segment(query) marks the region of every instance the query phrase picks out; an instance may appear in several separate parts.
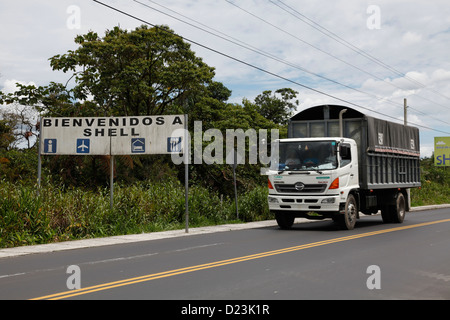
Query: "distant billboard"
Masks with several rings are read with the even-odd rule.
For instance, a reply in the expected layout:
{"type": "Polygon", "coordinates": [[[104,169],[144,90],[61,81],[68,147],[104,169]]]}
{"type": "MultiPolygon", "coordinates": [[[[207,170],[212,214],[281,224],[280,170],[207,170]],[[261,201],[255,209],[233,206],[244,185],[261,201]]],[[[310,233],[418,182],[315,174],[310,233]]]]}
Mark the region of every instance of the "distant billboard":
{"type": "Polygon", "coordinates": [[[41,123],[41,142],[40,146],[42,155],[102,155],[163,154],[182,153],[185,139],[185,115],[160,115],[158,116],[114,117],[92,117],[42,118],[41,123]]]}
{"type": "Polygon", "coordinates": [[[450,137],[435,137],[434,150],[434,162],[435,166],[450,166],[450,137]]]}

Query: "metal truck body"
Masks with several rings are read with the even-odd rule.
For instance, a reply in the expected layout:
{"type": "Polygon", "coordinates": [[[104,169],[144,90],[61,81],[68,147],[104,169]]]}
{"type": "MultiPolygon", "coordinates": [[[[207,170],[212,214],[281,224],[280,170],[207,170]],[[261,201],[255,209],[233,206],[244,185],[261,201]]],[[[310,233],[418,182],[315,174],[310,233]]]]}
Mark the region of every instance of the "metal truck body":
{"type": "Polygon", "coordinates": [[[320,219],[331,218],[345,229],[353,229],[360,213],[373,214],[381,210],[383,221],[401,223],[410,207],[409,188],[420,186],[419,152],[419,133],[417,128],[403,125],[367,116],[353,109],[344,106],[326,105],[307,109],[291,118],[288,128],[289,138],[274,141],[271,163],[269,174],[269,194],[268,198],[269,208],[274,214],[279,225],[283,229],[292,227],[295,217],[303,217],[311,219],[320,219]]]}

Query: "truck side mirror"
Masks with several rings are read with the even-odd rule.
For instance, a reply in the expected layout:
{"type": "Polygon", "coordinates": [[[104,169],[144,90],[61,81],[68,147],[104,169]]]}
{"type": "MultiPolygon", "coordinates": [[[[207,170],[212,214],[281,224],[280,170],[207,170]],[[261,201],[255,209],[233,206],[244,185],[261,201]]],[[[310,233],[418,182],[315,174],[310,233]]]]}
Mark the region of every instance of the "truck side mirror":
{"type": "Polygon", "coordinates": [[[341,144],[339,148],[340,154],[341,159],[350,159],[350,146],[348,145],[341,144]]]}

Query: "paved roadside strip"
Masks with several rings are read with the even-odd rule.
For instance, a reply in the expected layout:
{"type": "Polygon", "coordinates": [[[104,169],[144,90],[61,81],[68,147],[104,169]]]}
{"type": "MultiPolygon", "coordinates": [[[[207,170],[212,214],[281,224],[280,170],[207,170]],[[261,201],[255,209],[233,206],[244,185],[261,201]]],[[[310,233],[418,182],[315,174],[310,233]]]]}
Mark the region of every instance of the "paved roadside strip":
{"type": "MultiPolygon", "coordinates": [[[[76,240],[56,243],[0,249],[0,258],[12,257],[31,254],[52,252],[93,247],[121,244],[145,241],[188,236],[212,233],[239,230],[278,226],[275,220],[267,220],[267,221],[243,223],[241,224],[228,224],[215,226],[191,228],[187,234],[184,229],[168,231],[119,236],[115,236],[102,238],[76,240]]],[[[431,205],[411,208],[411,212],[444,208],[450,208],[450,204],[444,204],[442,205],[431,205]]],[[[301,218],[297,218],[295,223],[303,223],[314,222],[318,220],[310,220],[301,218]]]]}

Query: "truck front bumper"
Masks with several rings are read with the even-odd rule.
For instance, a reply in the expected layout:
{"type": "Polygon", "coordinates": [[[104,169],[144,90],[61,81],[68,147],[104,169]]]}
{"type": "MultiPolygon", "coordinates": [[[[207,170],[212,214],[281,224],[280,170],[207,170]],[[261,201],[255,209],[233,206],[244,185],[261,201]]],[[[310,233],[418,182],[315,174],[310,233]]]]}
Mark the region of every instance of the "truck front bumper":
{"type": "Polygon", "coordinates": [[[269,194],[268,199],[269,210],[274,211],[288,211],[301,213],[314,212],[319,212],[339,213],[340,209],[340,195],[307,196],[285,196],[275,195],[269,194]]]}

